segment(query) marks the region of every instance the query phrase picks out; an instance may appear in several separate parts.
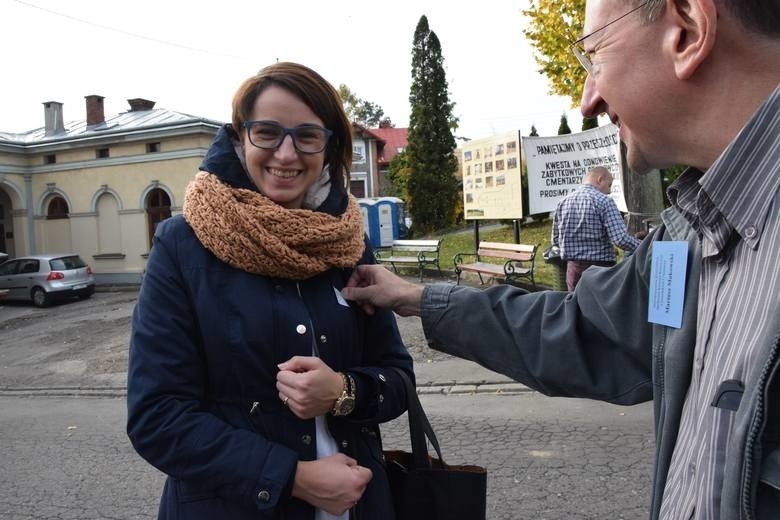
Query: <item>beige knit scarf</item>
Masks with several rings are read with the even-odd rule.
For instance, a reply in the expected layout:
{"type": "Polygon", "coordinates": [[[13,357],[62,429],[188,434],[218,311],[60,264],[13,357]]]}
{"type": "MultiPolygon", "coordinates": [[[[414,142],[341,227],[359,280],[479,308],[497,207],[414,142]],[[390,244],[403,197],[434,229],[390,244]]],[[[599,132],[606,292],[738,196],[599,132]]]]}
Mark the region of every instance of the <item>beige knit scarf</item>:
{"type": "Polygon", "coordinates": [[[193,229],[200,242],[219,259],[231,266],[251,273],[295,280],[303,280],[334,267],[343,268],[355,266],[364,251],[362,220],[355,198],[349,195],[347,210],[340,216],[304,209],[286,209],[256,191],[229,187],[212,174],[201,171],[186,189],[183,210],[184,218],[193,229]]]}

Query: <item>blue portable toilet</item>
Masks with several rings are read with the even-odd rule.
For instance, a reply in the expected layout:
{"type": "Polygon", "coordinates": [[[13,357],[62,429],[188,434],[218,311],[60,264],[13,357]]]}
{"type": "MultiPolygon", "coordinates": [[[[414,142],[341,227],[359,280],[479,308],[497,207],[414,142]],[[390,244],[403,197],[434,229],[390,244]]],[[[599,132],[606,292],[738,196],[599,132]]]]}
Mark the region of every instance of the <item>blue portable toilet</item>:
{"type": "Polygon", "coordinates": [[[369,241],[374,248],[381,247],[379,218],[377,205],[377,201],[369,198],[360,198],[358,202],[363,219],[364,230],[369,237],[369,241]]]}
{"type": "Polygon", "coordinates": [[[393,240],[401,239],[401,228],[403,217],[403,210],[402,212],[403,203],[402,199],[395,197],[381,197],[376,201],[380,240],[382,246],[391,246],[393,240]]]}

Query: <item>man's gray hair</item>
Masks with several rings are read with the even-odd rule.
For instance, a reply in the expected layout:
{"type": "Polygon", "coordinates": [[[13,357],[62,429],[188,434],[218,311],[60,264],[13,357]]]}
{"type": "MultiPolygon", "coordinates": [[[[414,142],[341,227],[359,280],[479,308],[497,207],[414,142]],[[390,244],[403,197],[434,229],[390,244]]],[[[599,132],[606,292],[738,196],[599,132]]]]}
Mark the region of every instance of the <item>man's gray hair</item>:
{"type": "MultiPolygon", "coordinates": [[[[732,14],[747,30],[771,37],[780,38],[780,3],[776,0],[715,0],[715,2],[732,14]]],[[[648,0],[639,12],[643,23],[651,23],[659,19],[665,8],[666,0],[648,0]]],[[[631,5],[639,6],[644,0],[631,0],[631,5]]]]}

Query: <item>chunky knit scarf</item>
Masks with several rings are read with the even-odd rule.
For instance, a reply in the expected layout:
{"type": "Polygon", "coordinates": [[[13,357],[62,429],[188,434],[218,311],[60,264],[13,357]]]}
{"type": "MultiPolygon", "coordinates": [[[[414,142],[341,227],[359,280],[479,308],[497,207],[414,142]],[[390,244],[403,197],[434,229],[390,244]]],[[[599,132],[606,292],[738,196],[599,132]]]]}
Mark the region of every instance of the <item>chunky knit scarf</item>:
{"type": "Polygon", "coordinates": [[[252,190],[233,188],[223,183],[213,174],[201,171],[186,189],[183,210],[184,218],[193,229],[200,242],[219,259],[231,266],[251,273],[295,280],[303,280],[334,267],[353,267],[361,257],[364,250],[362,220],[355,198],[349,195],[347,210],[340,216],[304,209],[286,209],[259,193],[252,190]]]}

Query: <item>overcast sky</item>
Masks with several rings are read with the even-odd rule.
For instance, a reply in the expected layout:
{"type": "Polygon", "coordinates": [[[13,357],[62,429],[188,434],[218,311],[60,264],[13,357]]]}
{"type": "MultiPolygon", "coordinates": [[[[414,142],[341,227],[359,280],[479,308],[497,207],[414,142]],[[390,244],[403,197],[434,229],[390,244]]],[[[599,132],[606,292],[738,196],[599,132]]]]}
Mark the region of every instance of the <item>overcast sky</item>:
{"type": "Polygon", "coordinates": [[[310,0],[223,0],[215,2],[168,0],[0,0],[0,46],[3,50],[3,76],[0,100],[0,132],[23,132],[43,126],[43,101],[62,101],[65,121],[85,119],[84,95],[104,95],[106,117],[128,110],[127,99],[139,97],[157,101],[157,107],[228,122],[231,99],[239,83],[265,65],[278,61],[297,61],[315,69],[336,86],[343,83],[360,97],[380,105],[397,126],[408,125],[411,48],[415,26],[423,13],[441,42],[450,94],[460,125],[457,135],[474,139],[517,129],[527,135],[533,123],[542,135],[556,135],[561,114],[565,112],[575,133],[581,126],[581,117],[568,98],[548,95],[548,80],[538,73],[531,48],[522,32],[527,20],[521,15],[529,0],[488,0],[466,3],[437,0],[339,0],[327,2],[310,0]]]}

